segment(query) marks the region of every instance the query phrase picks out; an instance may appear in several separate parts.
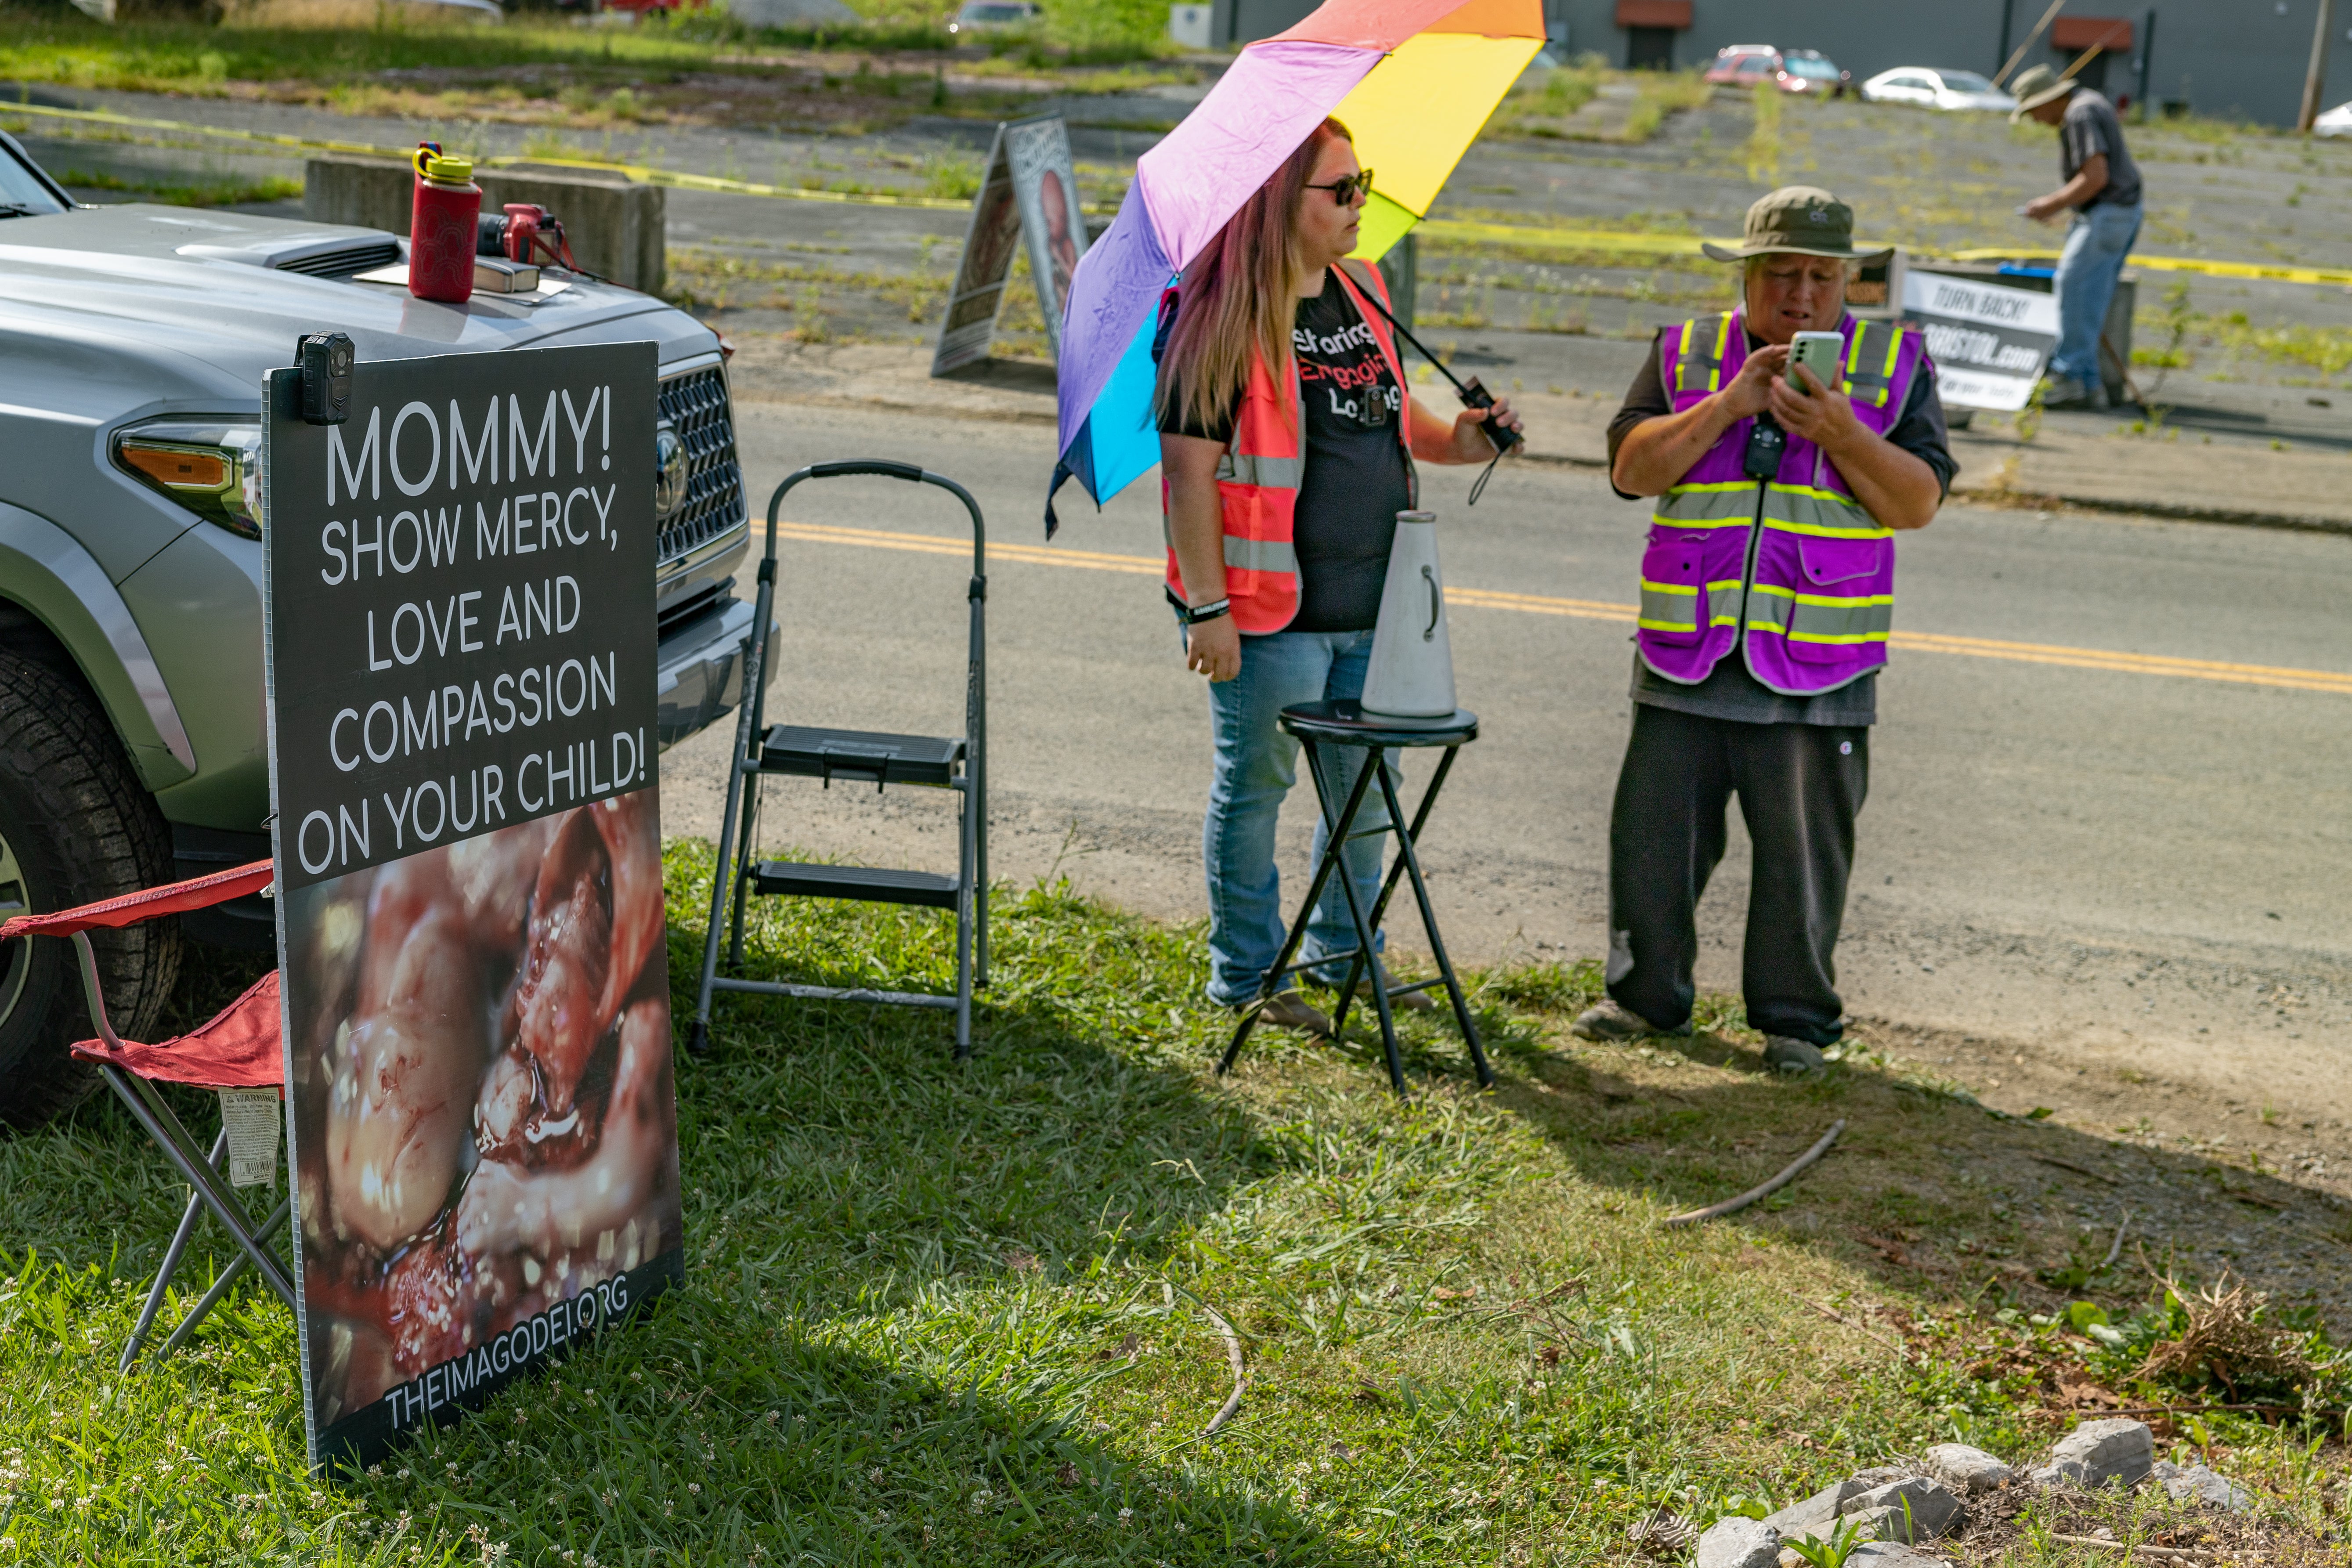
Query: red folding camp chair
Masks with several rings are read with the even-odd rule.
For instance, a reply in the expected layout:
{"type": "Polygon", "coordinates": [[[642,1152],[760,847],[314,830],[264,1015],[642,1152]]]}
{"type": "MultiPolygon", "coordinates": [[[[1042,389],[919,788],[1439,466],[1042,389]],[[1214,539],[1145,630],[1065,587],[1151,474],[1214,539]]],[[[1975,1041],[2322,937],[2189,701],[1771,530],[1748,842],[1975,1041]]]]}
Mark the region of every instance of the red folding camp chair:
{"type": "Polygon", "coordinates": [[[88,930],[121,928],[217,904],[262,889],[272,880],[272,863],[264,861],[55,913],[21,916],[0,924],[0,941],[39,936],[70,937],[77,948],[91,1019],[100,1037],[73,1045],[74,1055],[94,1064],[192,1188],[192,1194],[119,1365],[127,1371],[150,1331],[202,1213],[209,1210],[238,1243],[240,1252],[173,1331],[155,1359],[177,1350],[249,1266],[293,1310],[296,1296],[289,1271],[268,1244],[290,1215],[290,1193],[257,1229],[225,1178],[229,1133],[226,1124],[207,1158],[154,1086],[159,1081],[212,1089],[284,1089],[278,972],[272,971],[213,1019],[188,1035],[154,1046],[120,1039],[109,1021],[88,930]]]}

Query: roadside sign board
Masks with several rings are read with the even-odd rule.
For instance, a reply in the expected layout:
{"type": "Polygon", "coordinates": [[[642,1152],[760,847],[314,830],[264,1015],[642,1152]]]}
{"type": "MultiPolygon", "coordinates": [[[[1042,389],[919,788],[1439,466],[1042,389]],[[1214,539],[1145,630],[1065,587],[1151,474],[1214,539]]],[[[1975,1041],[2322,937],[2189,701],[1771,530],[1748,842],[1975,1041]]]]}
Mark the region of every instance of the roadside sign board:
{"type": "Polygon", "coordinates": [[[414,1431],[478,1405],[510,1380],[614,1323],[683,1274],[656,776],[655,486],[656,364],[651,342],[368,362],[355,366],[347,423],[315,426],[300,420],[300,372],[270,373],[263,461],[271,778],[303,1380],[311,1463],[370,1462],[414,1431]]]}
{"type": "Polygon", "coordinates": [[[1031,273],[1052,356],[1058,362],[1061,324],[1070,279],[1088,240],[1066,124],[1057,113],[1000,123],[991,150],[935,353],[932,375],[941,375],[988,356],[1015,254],[1025,234],[1031,273]]]}
{"type": "Polygon", "coordinates": [[[2055,295],[1913,268],[1903,276],[1903,319],[1922,327],[1936,367],[1940,395],[1945,405],[2009,412],[2025,408],[2055,346],[2059,331],[2055,295]]]}

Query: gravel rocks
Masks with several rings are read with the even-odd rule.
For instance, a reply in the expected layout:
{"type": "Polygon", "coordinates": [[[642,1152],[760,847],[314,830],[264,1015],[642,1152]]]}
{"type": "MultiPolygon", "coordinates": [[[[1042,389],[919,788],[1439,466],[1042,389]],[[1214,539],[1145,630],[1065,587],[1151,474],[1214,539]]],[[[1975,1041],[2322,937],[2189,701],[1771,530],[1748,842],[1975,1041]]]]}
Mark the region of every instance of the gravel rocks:
{"type": "Polygon", "coordinates": [[[2043,1484],[2068,1484],[2087,1489],[2109,1485],[2134,1486],[2151,1473],[2155,1459],[2152,1432],[2145,1423],[2131,1419],[2112,1418],[2081,1423],[2053,1448],[2051,1464],[2032,1472],[2032,1479],[2043,1484]]]}
{"type": "Polygon", "coordinates": [[[1950,1568],[1946,1561],[1917,1550],[1910,1545],[1894,1542],[1878,1542],[1863,1544],[1845,1559],[1846,1568],[1950,1568]]]}
{"type": "Polygon", "coordinates": [[[1969,1497],[1991,1490],[2014,1478],[2015,1470],[1985,1451],[1961,1444],[1945,1444],[1929,1447],[1922,1457],[1927,1473],[1961,1497],[1969,1497]]]}
{"type": "Polygon", "coordinates": [[[1960,1500],[1944,1487],[1925,1477],[1914,1475],[1871,1489],[1847,1503],[1845,1512],[1848,1517],[1867,1519],[1882,1514],[1886,1517],[1866,1526],[1864,1534],[1870,1539],[1916,1542],[1951,1532],[1965,1522],[1965,1508],[1960,1500]]]}
{"type": "Polygon", "coordinates": [[[1869,1489],[1869,1483],[1857,1479],[1849,1479],[1833,1484],[1764,1520],[1783,1538],[1814,1534],[1826,1536],[1832,1521],[1837,1518],[1847,1502],[1869,1489]]]}
{"type": "Polygon", "coordinates": [[[2173,1500],[2240,1513],[2253,1511],[2254,1495],[2202,1464],[2183,1468],[2166,1461],[2158,1461],[2152,1468],[2151,1476],[2173,1500]]]}
{"type": "Polygon", "coordinates": [[[1728,1516],[1720,1520],[1699,1539],[1692,1568],[1775,1568],[1780,1557],[1780,1532],[1767,1522],[1738,1516],[1728,1516]]]}

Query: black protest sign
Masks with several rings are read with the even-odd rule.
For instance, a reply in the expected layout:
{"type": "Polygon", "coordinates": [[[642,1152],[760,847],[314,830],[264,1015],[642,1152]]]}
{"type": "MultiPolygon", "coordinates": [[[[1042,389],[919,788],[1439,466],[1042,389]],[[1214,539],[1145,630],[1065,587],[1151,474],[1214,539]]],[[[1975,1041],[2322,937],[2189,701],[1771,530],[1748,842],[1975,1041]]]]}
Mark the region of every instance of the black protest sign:
{"type": "Polygon", "coordinates": [[[507,1382],[609,1326],[683,1273],[655,758],[656,351],[642,342],[358,364],[344,425],[303,424],[298,372],[269,376],[263,471],[278,917],[306,1412],[312,1463],[370,1462],[407,1434],[478,1405],[507,1382]]]}
{"type": "Polygon", "coordinates": [[[295,372],[275,376],[266,455],[282,890],[394,859],[424,847],[638,787],[653,779],[656,652],[653,496],[656,414],[654,345],[636,343],[358,364],[349,420],[341,426],[302,425],[295,372]]]}
{"type": "Polygon", "coordinates": [[[1946,406],[2013,412],[2025,408],[2058,341],[2058,314],[2055,295],[2006,285],[1990,279],[1914,269],[1904,280],[1904,320],[1924,331],[1936,368],[1939,396],[1946,406]]]}

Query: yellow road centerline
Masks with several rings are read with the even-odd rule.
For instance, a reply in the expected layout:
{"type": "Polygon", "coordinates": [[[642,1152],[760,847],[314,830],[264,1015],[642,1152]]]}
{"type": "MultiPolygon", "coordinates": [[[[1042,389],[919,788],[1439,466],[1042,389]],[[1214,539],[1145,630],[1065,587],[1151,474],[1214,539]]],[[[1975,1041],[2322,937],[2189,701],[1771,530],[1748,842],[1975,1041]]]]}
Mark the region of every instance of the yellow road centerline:
{"type": "MultiPolygon", "coordinates": [[[[1895,648],[2044,665],[2352,695],[2352,673],[1966,637],[1951,634],[1896,631],[1889,640],[1895,648]]],[[[1633,624],[1638,612],[1633,605],[1449,585],[1445,593],[1451,605],[1633,624]]],[[[969,555],[970,543],[954,538],[787,521],[779,525],[779,536],[806,542],[958,556],[969,555]]],[[[1045,565],[1161,577],[1165,562],[1152,557],[1013,544],[992,544],[991,558],[1045,565]]]]}

